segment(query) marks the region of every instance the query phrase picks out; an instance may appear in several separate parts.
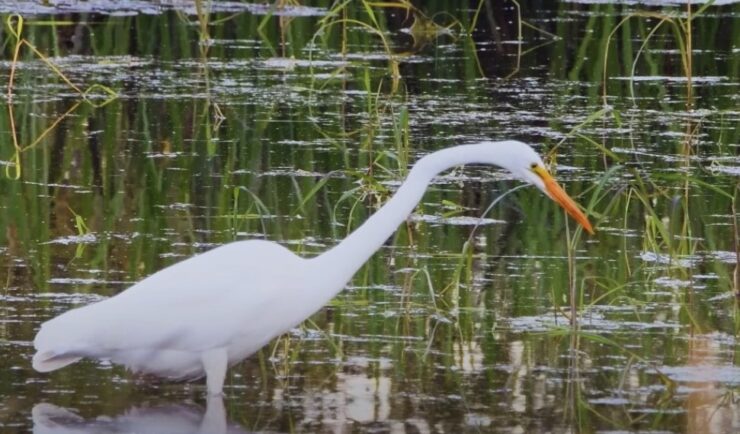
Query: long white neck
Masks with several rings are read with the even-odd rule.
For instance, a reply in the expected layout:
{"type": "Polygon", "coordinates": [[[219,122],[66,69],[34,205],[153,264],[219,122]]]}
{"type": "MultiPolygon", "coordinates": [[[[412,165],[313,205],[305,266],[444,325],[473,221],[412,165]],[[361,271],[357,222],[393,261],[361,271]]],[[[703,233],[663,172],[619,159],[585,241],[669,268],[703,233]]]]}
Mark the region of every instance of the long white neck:
{"type": "MultiPolygon", "coordinates": [[[[363,224],[337,245],[324,253],[312,259],[316,269],[332,270],[333,278],[342,280],[341,287],[335,290],[339,291],[343,287],[369,258],[377,251],[414,209],[419,202],[433,177],[449,168],[469,163],[491,163],[491,161],[480,161],[481,145],[463,145],[438,151],[428,155],[419,160],[410,172],[406,180],[389,201],[363,224]]],[[[504,146],[501,153],[505,152],[504,146]]]]}

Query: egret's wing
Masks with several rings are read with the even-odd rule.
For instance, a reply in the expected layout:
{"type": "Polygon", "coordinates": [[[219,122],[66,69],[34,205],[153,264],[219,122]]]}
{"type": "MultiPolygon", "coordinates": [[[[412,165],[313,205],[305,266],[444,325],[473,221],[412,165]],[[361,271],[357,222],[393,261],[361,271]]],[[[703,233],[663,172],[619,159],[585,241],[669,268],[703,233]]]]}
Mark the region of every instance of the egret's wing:
{"type": "Polygon", "coordinates": [[[266,317],[271,306],[280,301],[286,285],[292,285],[295,281],[291,268],[300,268],[305,261],[272,242],[243,242],[230,244],[181,262],[152,275],[120,294],[104,301],[70,311],[44,324],[34,342],[38,351],[33,366],[52,370],[73,362],[80,357],[104,358],[115,352],[147,349],[160,350],[199,351],[224,345],[238,336],[251,333],[264,334],[266,317]]]}

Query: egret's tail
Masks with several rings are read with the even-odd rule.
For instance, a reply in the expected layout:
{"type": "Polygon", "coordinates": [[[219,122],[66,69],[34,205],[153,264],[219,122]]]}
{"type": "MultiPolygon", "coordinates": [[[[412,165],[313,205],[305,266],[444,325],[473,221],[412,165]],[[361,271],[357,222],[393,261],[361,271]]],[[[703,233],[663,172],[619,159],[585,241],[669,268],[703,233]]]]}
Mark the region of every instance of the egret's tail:
{"type": "Polygon", "coordinates": [[[59,354],[53,351],[39,351],[33,356],[32,365],[35,370],[39,372],[48,372],[56,370],[78,361],[83,357],[71,354],[64,354],[66,353],[59,354]]]}
{"type": "Polygon", "coordinates": [[[32,365],[35,370],[39,372],[48,372],[56,370],[80,360],[86,354],[82,351],[79,351],[79,346],[69,341],[70,336],[76,336],[77,334],[69,330],[69,327],[64,327],[66,314],[43,324],[42,325],[34,340],[34,345],[36,352],[32,360],[32,365]]]}

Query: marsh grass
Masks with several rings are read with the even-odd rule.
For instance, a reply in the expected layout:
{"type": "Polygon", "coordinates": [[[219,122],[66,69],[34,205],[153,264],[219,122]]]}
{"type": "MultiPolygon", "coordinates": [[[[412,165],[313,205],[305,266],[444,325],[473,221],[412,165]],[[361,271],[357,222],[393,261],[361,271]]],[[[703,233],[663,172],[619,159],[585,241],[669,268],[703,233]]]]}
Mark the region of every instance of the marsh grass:
{"type": "MultiPolygon", "coordinates": [[[[588,416],[593,416],[598,420],[607,423],[611,426],[628,428],[644,423],[649,423],[649,414],[634,414],[627,408],[620,408],[616,414],[608,414],[600,410],[589,402],[587,391],[582,385],[584,380],[581,375],[580,353],[581,340],[595,342],[605,346],[611,347],[618,352],[624,352],[624,347],[619,343],[598,334],[579,332],[581,331],[572,332],[578,328],[574,325],[571,329],[562,329],[562,338],[568,338],[570,351],[568,375],[569,382],[565,392],[566,410],[563,416],[571,425],[576,426],[585,431],[591,431],[593,422],[588,416]]],[[[667,409],[678,384],[653,367],[665,390],[655,404],[655,408],[660,410],[667,409]]],[[[636,362],[651,365],[649,361],[627,350],[630,356],[621,374],[621,379],[614,393],[621,396],[626,390],[628,377],[636,362]]]]}
{"type": "MultiPolygon", "coordinates": [[[[110,23],[96,53],[112,51],[114,38],[134,25],[141,57],[158,56],[158,46],[140,35],[162,34],[162,57],[200,59],[215,105],[180,94],[170,102],[120,100],[98,110],[83,101],[47,135],[72,144],[59,154],[42,142],[25,152],[23,182],[2,181],[7,197],[36,199],[10,201],[2,214],[11,258],[24,258],[28,266],[7,273],[6,287],[25,285],[23,271],[40,291],[50,287],[49,278],[76,274],[82,267],[103,269],[107,275],[137,280],[184,256],[202,251],[206,245],[255,236],[290,243],[290,248],[307,255],[344,237],[391,196],[387,181],[401,181],[415,156],[449,144],[457,138],[512,133],[511,127],[492,119],[454,127],[421,124],[414,92],[433,93],[444,109],[447,96],[486,100],[485,107],[498,107],[509,81],[485,81],[474,39],[470,36],[487,5],[481,0],[471,19],[459,13],[468,35],[442,36],[463,54],[465,78],[444,87],[423,82],[411,91],[406,87],[415,72],[388,32],[386,2],[367,2],[373,16],[361,5],[335,2],[324,20],[303,35],[299,19],[213,15],[204,0],[201,13],[173,29],[178,20],[160,22],[144,17],[110,23]],[[232,71],[213,72],[220,58],[260,62],[265,56],[336,58],[352,59],[327,71],[309,61],[308,71],[274,72],[254,71],[234,76],[266,86],[308,88],[309,104],[267,100],[264,104],[217,92],[219,74],[232,78],[232,71]],[[66,200],[48,185],[64,179],[52,170],[58,160],[75,185],[89,184],[95,170],[87,131],[101,131],[100,193],[73,195],[66,200]],[[56,208],[70,215],[63,233],[138,234],[124,240],[104,239],[81,250],[47,243],[61,232],[46,221],[56,208]],[[206,41],[233,38],[259,42],[259,49],[236,49],[191,42],[207,33],[206,41]],[[350,92],[357,94],[350,104],[325,97],[350,92]],[[356,57],[363,52],[386,54],[367,60],[356,57]],[[301,177],[290,168],[320,174],[301,177]],[[215,109],[220,107],[225,127],[220,127],[215,109]]],[[[629,396],[632,385],[666,387],[642,404],[651,410],[680,408],[672,385],[651,368],[665,353],[680,360],[687,329],[674,333],[588,331],[583,327],[589,313],[605,305],[624,309],[621,317],[647,322],[664,313],[693,332],[740,330],[739,313],[689,290],[664,290],[654,279],[666,276],[690,281],[692,272],[679,261],[685,256],[715,250],[730,250],[726,229],[703,225],[703,214],[731,214],[737,253],[737,187],[715,186],[707,172],[696,168],[689,140],[672,139],[654,149],[680,149],[684,158],[651,166],[611,148],[653,145],[647,133],[632,140],[621,132],[593,133],[597,127],[631,127],[632,115],[622,108],[631,91],[609,86],[611,106],[599,106],[601,89],[558,88],[550,128],[559,130],[557,110],[568,116],[581,95],[592,113],[577,107],[576,127],[565,128],[566,139],[548,146],[547,162],[582,168],[565,186],[584,207],[600,232],[588,238],[536,192],[518,191],[489,211],[509,223],[472,228],[412,222],[401,228],[392,242],[359,273],[352,288],[302,326],[306,333],[322,332],[319,340],[285,337],[259,353],[256,376],[262,384],[260,411],[275,389],[303,392],[305,382],[331,390],[335,371],[348,368],[345,353],[392,360],[392,369],[361,368],[367,377],[389,375],[413,393],[414,388],[460,415],[509,403],[514,392],[536,387],[537,377],[555,375],[547,395],[557,397],[541,411],[568,409],[569,425],[588,432],[607,427],[660,429],[672,413],[636,415],[631,406],[601,406],[588,403],[594,392],[629,396]],[[569,319],[571,326],[542,333],[517,332],[502,326],[507,318],[546,313],[569,319]],[[483,369],[466,373],[461,357],[479,343],[483,369]],[[635,257],[645,251],[667,256],[671,263],[648,266],[635,257]],[[519,344],[526,357],[519,372],[508,348],[519,344]],[[662,173],[660,169],[692,168],[692,172],[662,173]],[[714,323],[713,310],[733,321],[714,323]],[[360,335],[371,342],[360,344],[344,337],[360,335]],[[670,304],[650,293],[669,292],[670,304]],[[501,389],[507,397],[499,402],[494,394],[501,389]],[[604,363],[603,356],[626,361],[604,363]],[[544,375],[529,368],[547,366],[544,375]],[[618,368],[591,373],[606,365],[618,368]]],[[[509,183],[467,181],[432,188],[421,206],[446,216],[487,214],[488,188],[509,189],[509,183]]],[[[598,53],[612,28],[597,33],[615,11],[597,6],[583,24],[598,31],[578,48],[584,58],[551,72],[553,80],[599,83],[604,63],[598,53]]],[[[627,69],[660,72],[666,56],[650,51],[653,39],[674,27],[667,21],[651,34],[642,17],[632,17],[610,41],[628,40],[630,23],[652,41],[635,43],[636,58],[612,49],[606,77],[618,74],[617,55],[623,56],[627,69]]],[[[538,50],[525,1],[512,13],[513,31],[503,38],[521,43],[514,56],[501,59],[504,77],[516,66],[525,78],[538,50]]],[[[554,64],[569,56],[561,37],[573,42],[567,27],[555,30],[544,48],[554,64]]],[[[719,133],[703,131],[699,122],[680,127],[694,138],[707,134],[721,146],[737,142],[729,121],[719,133]]],[[[446,29],[453,18],[430,14],[417,23],[419,34],[446,29]]],[[[726,264],[712,263],[705,267],[737,290],[737,265],[733,277],[726,264]]],[[[30,136],[35,124],[21,113],[47,109],[25,101],[14,107],[30,136]]],[[[79,290],[112,293],[122,288],[79,286],[79,290]]],[[[265,409],[265,416],[244,419],[261,429],[258,422],[276,416],[265,409]]],[[[41,46],[42,38],[26,37],[44,52],[65,51],[41,46]]],[[[515,132],[537,141],[542,136],[524,129],[515,132]]],[[[75,384],[75,377],[62,377],[65,388],[75,384]]],[[[424,46],[422,56],[443,56],[424,46]]],[[[240,416],[251,402],[231,409],[240,416]]],[[[37,55],[23,44],[19,54],[37,55]]],[[[17,67],[15,82],[20,84],[23,67],[17,67]]],[[[15,39],[5,38],[12,55],[15,39]]],[[[632,82],[635,96],[642,90],[632,82]]]]}
{"type": "Polygon", "coordinates": [[[6,176],[18,180],[22,174],[22,160],[21,156],[23,152],[36,146],[54,130],[60,122],[72,113],[84,102],[95,108],[103,107],[116,99],[118,95],[112,88],[99,84],[94,84],[84,89],[77,86],[45,55],[23,36],[25,19],[19,15],[9,15],[5,22],[6,29],[14,41],[14,45],[7,87],[7,105],[10,130],[14,151],[12,158],[12,165],[6,165],[6,176]],[[49,126],[25,146],[21,146],[16,127],[14,108],[14,92],[15,78],[21,52],[24,47],[28,49],[46,65],[53,73],[78,94],[81,100],[73,104],[66,112],[61,115],[49,126]],[[103,99],[99,102],[92,97],[98,97],[98,91],[103,93],[103,99]]]}
{"type": "Polygon", "coordinates": [[[692,2],[686,2],[686,11],[687,17],[684,19],[663,13],[647,11],[638,11],[627,15],[613,28],[609,34],[604,47],[605,51],[602,84],[604,105],[607,105],[607,92],[609,50],[610,44],[616,32],[630,20],[651,18],[658,21],[645,37],[632,62],[630,73],[630,95],[634,102],[635,97],[634,88],[634,79],[636,66],[642,54],[655,34],[659,31],[664,24],[671,25],[676,44],[679,49],[683,74],[686,79],[686,105],[689,110],[693,105],[692,64],[693,54],[692,50],[693,42],[692,22],[714,4],[715,0],[709,0],[701,5],[695,12],[692,8],[692,2]]]}
{"type": "MultiPolygon", "coordinates": [[[[700,131],[700,125],[687,120],[681,146],[683,158],[676,163],[683,169],[680,174],[648,173],[626,165],[625,161],[597,140],[580,131],[583,126],[598,119],[612,118],[620,126],[623,116],[607,102],[608,92],[609,46],[618,30],[633,20],[650,18],[658,20],[642,41],[630,66],[629,94],[635,104],[634,77],[638,62],[646,50],[650,41],[665,23],[671,25],[680,56],[683,74],[686,80],[685,97],[687,111],[693,107],[692,60],[692,21],[703,13],[712,1],[695,11],[687,4],[687,19],[654,12],[637,12],[629,14],[613,27],[606,39],[602,70],[602,109],[592,114],[586,121],[569,132],[565,139],[577,138],[599,150],[603,155],[604,161],[613,164],[596,183],[588,205],[589,213],[598,204],[599,215],[608,219],[621,212],[624,216],[625,226],[632,208],[638,207],[643,211],[642,251],[665,253],[675,265],[669,265],[666,270],[668,274],[689,278],[694,271],[679,264],[681,259],[695,256],[698,243],[691,240],[700,234],[693,230],[696,211],[692,212],[691,196],[699,192],[710,193],[728,200],[731,209],[733,230],[736,229],[735,195],[714,186],[691,174],[692,161],[690,157],[695,151],[694,143],[700,131]],[[616,180],[623,171],[630,173],[630,181],[615,193],[610,185],[624,184],[616,180]],[[676,186],[676,189],[665,188],[665,184],[676,186]]],[[[580,331],[578,325],[579,313],[599,303],[627,303],[637,307],[645,303],[638,298],[630,297],[624,293],[624,283],[592,276],[582,279],[576,288],[574,256],[576,236],[571,239],[569,234],[568,271],[571,329],[563,329],[562,333],[577,335],[579,339],[571,338],[571,354],[574,359],[579,358],[578,343],[581,339],[609,346],[642,364],[649,364],[648,360],[628,349],[620,343],[599,335],[580,331]],[[584,285],[589,281],[604,291],[591,294],[589,302],[584,296],[584,285]]],[[[581,395],[580,387],[575,382],[570,395],[570,416],[579,427],[582,409],[615,426],[621,423],[596,410],[581,395]]],[[[695,332],[700,334],[705,332],[703,321],[695,315],[695,298],[690,290],[677,294],[682,313],[695,332]]],[[[677,385],[653,366],[667,390],[655,405],[659,408],[666,407],[674,395],[677,385]]],[[[635,417],[624,411],[624,426],[633,426],[645,420],[647,415],[635,417]]],[[[624,257],[624,264],[629,269],[629,258],[624,257]]],[[[552,149],[551,153],[564,142],[562,141],[552,149]]],[[[551,299],[559,300],[554,292],[551,299]]],[[[639,307],[634,314],[639,317],[639,307]]],[[[647,279],[643,284],[651,286],[647,279]]],[[[657,75],[663,71],[653,70],[657,75]]],[[[629,365],[625,370],[626,377],[629,365]]]]}

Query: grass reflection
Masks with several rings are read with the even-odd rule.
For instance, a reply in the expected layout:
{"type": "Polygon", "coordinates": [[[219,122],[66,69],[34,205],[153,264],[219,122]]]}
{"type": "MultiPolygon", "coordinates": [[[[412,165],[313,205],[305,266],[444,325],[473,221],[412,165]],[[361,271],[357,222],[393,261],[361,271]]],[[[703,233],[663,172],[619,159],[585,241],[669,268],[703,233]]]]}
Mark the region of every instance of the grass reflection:
{"type": "MultiPolygon", "coordinates": [[[[275,342],[239,367],[228,382],[240,404],[226,401],[229,419],[250,430],[318,431],[353,426],[360,431],[409,425],[421,431],[506,429],[528,431],[668,430],[687,433],[702,425],[718,433],[730,425],[736,381],[719,376],[693,376],[700,372],[723,372],[737,365],[737,240],[736,119],[737,57],[732,55],[734,9],[708,9],[691,21],[692,48],[678,49],[673,30],[647,18],[674,12],[626,5],[575,5],[563,2],[539,13],[531,2],[519,1],[519,8],[478,1],[468,11],[441,0],[424,4],[424,16],[447,10],[472,34],[457,31],[424,42],[398,30],[413,25],[403,10],[341,3],[333,15],[285,18],[274,11],[266,15],[224,12],[71,18],[71,25],[30,25],[41,18],[27,17],[22,35],[43,53],[50,53],[76,86],[101,82],[121,96],[103,107],[82,104],[67,112],[80,99],[30,53],[21,51],[14,81],[13,115],[0,115],[0,162],[11,172],[22,165],[21,175],[0,178],[1,276],[4,282],[2,342],[11,350],[0,375],[0,393],[19,398],[3,407],[26,411],[42,400],[81,411],[85,417],[119,413],[154,396],[174,400],[199,399],[199,386],[140,383],[118,368],[88,364],[41,378],[29,370],[27,344],[39,322],[97,294],[109,295],[184,257],[235,239],[264,238],[285,243],[293,250],[309,256],[334,244],[381,206],[420,155],[458,142],[515,137],[542,145],[567,188],[599,221],[596,237],[578,237],[548,200],[532,189],[521,189],[503,198],[487,217],[501,221],[476,228],[443,217],[478,217],[486,206],[515,185],[501,173],[474,168],[449,173],[432,186],[418,212],[441,220],[410,219],[354,279],[351,286],[293,334],[275,342]],[[14,157],[12,118],[20,144],[44,138],[14,157]],[[682,80],[689,58],[691,80],[682,80]]],[[[6,61],[12,60],[16,45],[5,27],[2,48],[6,61]]],[[[336,4],[318,2],[327,11],[336,4]]]]}

